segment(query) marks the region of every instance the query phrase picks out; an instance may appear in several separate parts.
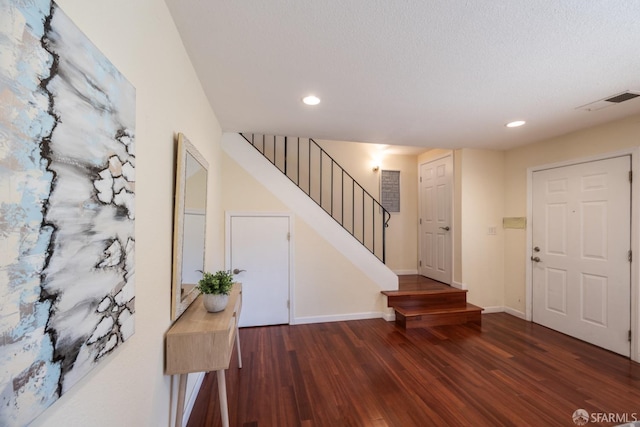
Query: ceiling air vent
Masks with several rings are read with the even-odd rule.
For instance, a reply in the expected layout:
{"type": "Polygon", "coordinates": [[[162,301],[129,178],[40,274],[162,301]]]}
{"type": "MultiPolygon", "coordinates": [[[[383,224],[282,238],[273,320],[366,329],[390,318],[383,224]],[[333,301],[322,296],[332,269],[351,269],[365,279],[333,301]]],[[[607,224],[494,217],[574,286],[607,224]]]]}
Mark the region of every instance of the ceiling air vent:
{"type": "Polygon", "coordinates": [[[590,111],[595,111],[603,109],[635,98],[640,97],[640,91],[626,91],[585,105],[576,108],[577,110],[590,111]]]}
{"type": "Polygon", "coordinates": [[[605,101],[615,103],[620,103],[640,96],[640,94],[638,94],[630,92],[624,92],[624,93],[614,96],[605,100],[605,101]]]}

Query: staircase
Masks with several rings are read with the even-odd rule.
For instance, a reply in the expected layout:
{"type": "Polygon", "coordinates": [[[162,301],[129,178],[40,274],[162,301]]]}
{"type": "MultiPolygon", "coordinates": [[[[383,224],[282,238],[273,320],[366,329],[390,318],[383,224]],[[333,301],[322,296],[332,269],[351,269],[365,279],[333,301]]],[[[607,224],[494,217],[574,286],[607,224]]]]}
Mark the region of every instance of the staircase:
{"type": "Polygon", "coordinates": [[[350,235],[384,264],[386,261],[386,231],[391,215],[383,206],[313,139],[248,133],[240,133],[240,136],[278,169],[285,176],[321,208],[350,235]]]}
{"type": "MultiPolygon", "coordinates": [[[[254,137],[254,143],[247,143],[248,134],[242,135],[232,132],[227,132],[222,135],[221,149],[247,173],[262,185],[290,211],[300,218],[313,230],[342,255],[345,259],[377,285],[377,289],[372,292],[379,295],[380,290],[398,289],[398,276],[382,262],[384,244],[381,218],[384,211],[375,208],[377,229],[375,235],[376,240],[375,249],[376,255],[372,252],[374,248],[372,241],[373,232],[369,226],[365,228],[367,246],[362,244],[362,226],[358,222],[362,218],[361,211],[356,212],[356,228],[351,228],[349,218],[354,218],[345,205],[344,216],[338,193],[334,192],[334,202],[333,215],[328,215],[325,207],[331,208],[330,185],[323,185],[322,207],[319,202],[319,189],[312,178],[312,193],[314,197],[309,197],[305,188],[301,189],[297,184],[298,164],[300,165],[300,183],[308,182],[309,178],[304,166],[305,161],[297,162],[297,137],[294,144],[288,137],[287,151],[281,137],[274,146],[273,138],[265,138],[266,151],[270,154],[273,150],[278,152],[278,167],[274,167],[273,162],[262,153],[262,137],[254,137]],[[351,229],[347,230],[337,221],[342,218],[346,219],[346,225],[351,229]],[[286,150],[288,159],[286,168],[281,156],[286,150]],[[288,174],[282,173],[285,168],[288,174]]],[[[356,187],[356,196],[361,197],[355,184],[349,181],[345,174],[345,187],[356,187]]],[[[330,171],[324,171],[323,178],[330,183],[330,171]]],[[[324,158],[323,166],[328,167],[332,163],[324,158]]],[[[337,181],[334,176],[334,183],[342,182],[342,178],[337,181]]],[[[367,225],[373,225],[370,216],[367,225]]],[[[302,140],[300,150],[305,151],[302,140]]],[[[363,199],[359,199],[357,204],[361,205],[363,199]]],[[[351,294],[343,296],[353,298],[351,294]]]]}
{"type": "Polygon", "coordinates": [[[467,291],[454,288],[436,281],[419,276],[399,276],[399,291],[381,291],[383,295],[387,296],[388,306],[395,310],[396,324],[404,329],[418,328],[469,323],[481,324],[481,314],[483,309],[466,302],[467,291]]]}

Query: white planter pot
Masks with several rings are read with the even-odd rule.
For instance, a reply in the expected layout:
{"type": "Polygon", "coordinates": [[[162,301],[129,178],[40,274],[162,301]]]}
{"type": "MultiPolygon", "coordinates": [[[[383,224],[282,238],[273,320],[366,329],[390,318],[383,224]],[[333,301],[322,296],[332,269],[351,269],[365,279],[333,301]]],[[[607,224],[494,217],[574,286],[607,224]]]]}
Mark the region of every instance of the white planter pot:
{"type": "Polygon", "coordinates": [[[229,297],[228,295],[218,294],[203,294],[203,302],[205,307],[208,312],[217,312],[221,311],[225,309],[227,305],[229,297]]]}

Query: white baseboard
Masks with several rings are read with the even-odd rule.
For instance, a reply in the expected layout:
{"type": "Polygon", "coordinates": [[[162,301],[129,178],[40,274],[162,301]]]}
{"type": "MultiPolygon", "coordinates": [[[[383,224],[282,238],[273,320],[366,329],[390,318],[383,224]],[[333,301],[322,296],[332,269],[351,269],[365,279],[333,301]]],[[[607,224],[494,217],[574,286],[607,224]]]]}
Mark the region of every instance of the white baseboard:
{"type": "Polygon", "coordinates": [[[492,307],[484,307],[484,309],[483,314],[498,313],[504,312],[513,316],[526,320],[526,316],[525,313],[519,311],[509,307],[499,306],[494,306],[492,307]]]}
{"type": "MultiPolygon", "coordinates": [[[[331,322],[356,320],[380,318],[390,322],[395,321],[395,313],[392,309],[386,312],[374,312],[358,313],[335,315],[316,316],[300,317],[295,319],[291,324],[307,324],[331,322]]],[[[522,319],[526,318],[525,314],[517,310],[508,307],[498,306],[492,306],[488,307],[484,307],[482,314],[498,313],[505,312],[509,314],[522,319]]],[[[190,414],[193,404],[190,400],[188,408],[190,414]]],[[[199,388],[202,380],[201,378],[200,381],[195,387],[199,388]]]]}
{"type": "Polygon", "coordinates": [[[186,426],[187,424],[195,403],[205,376],[205,372],[201,372],[197,374],[197,375],[195,384],[186,405],[183,414],[182,426],[186,426]]]}
{"type": "Polygon", "coordinates": [[[453,281],[452,280],[451,286],[455,288],[463,290],[467,290],[467,286],[464,284],[459,282],[453,281]]]}
{"type": "Polygon", "coordinates": [[[366,312],[364,313],[355,313],[335,315],[313,316],[301,317],[295,318],[293,324],[299,325],[300,324],[305,324],[320,323],[331,322],[344,321],[381,318],[386,318],[386,313],[378,312],[366,312]]]}
{"type": "Polygon", "coordinates": [[[514,309],[509,307],[504,307],[504,312],[513,316],[526,320],[526,315],[525,313],[514,309]]]}
{"type": "Polygon", "coordinates": [[[483,310],[483,314],[496,313],[504,312],[505,311],[503,306],[493,306],[491,307],[483,307],[484,311],[483,310]]]}
{"type": "MultiPolygon", "coordinates": [[[[374,312],[358,313],[335,315],[316,316],[300,317],[290,324],[306,324],[330,322],[368,319],[381,318],[390,322],[395,321],[395,312],[392,310],[384,312],[374,312]]],[[[517,310],[508,307],[498,306],[492,306],[484,308],[483,314],[498,313],[505,312],[519,318],[525,319],[525,314],[517,310]]]]}
{"type": "Polygon", "coordinates": [[[393,270],[393,272],[397,275],[416,275],[418,274],[418,270],[416,269],[414,270],[393,270]]]}
{"type": "Polygon", "coordinates": [[[383,313],[382,318],[387,321],[389,322],[393,322],[396,320],[395,311],[391,310],[393,311],[387,313],[383,313]]]}

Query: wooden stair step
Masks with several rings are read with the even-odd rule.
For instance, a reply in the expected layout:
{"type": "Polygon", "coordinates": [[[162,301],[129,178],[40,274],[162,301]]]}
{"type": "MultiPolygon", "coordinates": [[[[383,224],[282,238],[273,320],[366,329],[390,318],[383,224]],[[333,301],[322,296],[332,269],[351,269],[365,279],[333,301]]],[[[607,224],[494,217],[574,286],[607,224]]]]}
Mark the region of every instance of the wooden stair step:
{"type": "Polygon", "coordinates": [[[395,309],[396,317],[396,324],[404,328],[412,328],[459,324],[470,322],[481,324],[482,313],[483,309],[467,302],[467,290],[455,288],[450,285],[419,276],[400,276],[399,290],[380,292],[387,297],[387,305],[395,309]]]}
{"type": "Polygon", "coordinates": [[[433,308],[427,307],[396,307],[395,310],[401,313],[406,317],[410,317],[424,315],[432,315],[445,314],[465,312],[482,312],[483,308],[474,305],[467,302],[464,307],[456,307],[446,308],[437,307],[433,308]]]}
{"type": "Polygon", "coordinates": [[[381,291],[382,294],[388,297],[413,296],[414,295],[430,295],[453,294],[465,294],[469,291],[455,288],[448,288],[446,289],[418,290],[407,290],[381,291]]]}
{"type": "Polygon", "coordinates": [[[480,324],[483,309],[467,302],[464,307],[394,307],[396,314],[396,323],[402,327],[408,329],[412,328],[459,324],[471,322],[480,324]]]}
{"type": "Polygon", "coordinates": [[[381,293],[387,296],[387,303],[389,307],[402,307],[406,308],[413,307],[443,307],[441,308],[451,307],[464,308],[466,303],[466,297],[467,291],[454,288],[447,289],[414,291],[384,291],[381,293]]]}

